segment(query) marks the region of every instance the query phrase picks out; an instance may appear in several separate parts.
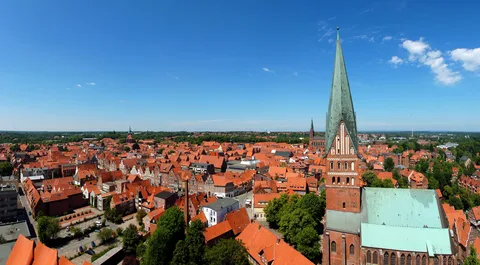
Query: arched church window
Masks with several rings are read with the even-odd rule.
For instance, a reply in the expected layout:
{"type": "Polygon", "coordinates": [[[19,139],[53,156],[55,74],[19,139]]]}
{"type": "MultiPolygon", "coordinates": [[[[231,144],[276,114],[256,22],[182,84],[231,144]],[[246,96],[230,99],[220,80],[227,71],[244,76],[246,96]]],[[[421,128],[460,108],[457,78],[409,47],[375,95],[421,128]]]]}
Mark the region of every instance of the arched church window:
{"type": "Polygon", "coordinates": [[[384,258],[383,265],[388,265],[389,259],[389,257],[388,252],[385,252],[384,254],[384,258]]]}
{"type": "Polygon", "coordinates": [[[403,254],[402,253],[400,261],[400,265],[405,265],[405,255],[403,254]]]}
{"type": "Polygon", "coordinates": [[[422,265],[420,264],[421,260],[420,255],[417,254],[416,259],[416,265],[422,265]]]}
{"type": "Polygon", "coordinates": [[[355,170],[355,163],[353,162],[351,162],[351,170],[355,170]]]}
{"type": "Polygon", "coordinates": [[[448,265],[453,265],[453,262],[452,257],[448,257],[448,265]]]}
{"type": "Polygon", "coordinates": [[[337,169],[341,169],[341,163],[339,162],[337,162],[337,169]]]}
{"type": "Polygon", "coordinates": [[[343,207],[344,210],[346,207],[346,203],[344,201],[342,205],[343,207]]]}
{"type": "Polygon", "coordinates": [[[334,241],[332,241],[331,246],[331,251],[332,253],[336,253],[336,242],[334,241]]]}
{"type": "Polygon", "coordinates": [[[423,255],[422,260],[422,265],[426,265],[427,263],[427,259],[426,255],[423,255]]]}
{"type": "Polygon", "coordinates": [[[348,162],[344,162],[344,169],[348,169],[348,162]]]}
{"type": "Polygon", "coordinates": [[[434,265],[438,265],[439,264],[439,260],[438,257],[434,257],[434,265]]]}
{"type": "Polygon", "coordinates": [[[340,177],[337,177],[337,184],[340,184],[340,177]]]}
{"type": "Polygon", "coordinates": [[[442,259],[443,262],[442,263],[443,265],[447,265],[447,257],[443,256],[442,259]]]}
{"type": "Polygon", "coordinates": [[[332,162],[330,162],[330,169],[333,170],[334,168],[334,163],[332,162]]]}
{"type": "Polygon", "coordinates": [[[352,243],[350,246],[350,256],[353,256],[355,251],[354,250],[354,246],[352,243]]]}
{"type": "Polygon", "coordinates": [[[367,257],[366,260],[367,258],[367,263],[371,263],[371,252],[369,249],[367,252],[367,257]]]}
{"type": "Polygon", "coordinates": [[[407,260],[407,265],[412,265],[411,259],[411,255],[409,254],[408,253],[407,260]]]}
{"type": "Polygon", "coordinates": [[[332,184],[335,184],[335,177],[332,177],[332,184]]]}
{"type": "Polygon", "coordinates": [[[395,253],[391,253],[390,260],[390,265],[396,265],[396,257],[395,253]]]}
{"type": "Polygon", "coordinates": [[[350,184],[350,180],[348,176],[346,179],[346,184],[349,185],[350,184]]]}
{"type": "Polygon", "coordinates": [[[354,178],[352,176],[351,183],[352,181],[351,185],[355,185],[354,180],[354,178]]]}
{"type": "Polygon", "coordinates": [[[374,251],[373,254],[373,264],[378,264],[378,255],[376,251],[374,251]]]}

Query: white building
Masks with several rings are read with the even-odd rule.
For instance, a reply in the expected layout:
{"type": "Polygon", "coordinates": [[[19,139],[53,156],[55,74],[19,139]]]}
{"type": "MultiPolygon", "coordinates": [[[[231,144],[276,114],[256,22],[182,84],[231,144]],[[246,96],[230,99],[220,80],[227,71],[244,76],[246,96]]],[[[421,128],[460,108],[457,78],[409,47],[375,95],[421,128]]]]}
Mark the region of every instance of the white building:
{"type": "Polygon", "coordinates": [[[202,211],[203,211],[207,219],[208,224],[208,228],[216,224],[223,221],[226,214],[229,212],[239,209],[239,201],[234,199],[229,198],[225,198],[223,199],[219,199],[216,201],[202,207],[202,211]]]}

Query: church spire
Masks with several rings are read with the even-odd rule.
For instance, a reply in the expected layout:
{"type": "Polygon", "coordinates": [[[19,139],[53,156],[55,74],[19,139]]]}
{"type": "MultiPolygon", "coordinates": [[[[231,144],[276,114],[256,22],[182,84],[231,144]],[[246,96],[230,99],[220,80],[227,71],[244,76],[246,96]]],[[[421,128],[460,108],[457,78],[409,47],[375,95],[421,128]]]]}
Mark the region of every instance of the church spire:
{"type": "Polygon", "coordinates": [[[325,149],[327,154],[329,152],[335,137],[338,131],[340,123],[343,121],[356,153],[358,149],[358,142],[356,120],[347,74],[341,43],[339,32],[339,28],[337,26],[337,33],[336,50],[334,68],[329,107],[326,119],[326,144],[325,149]]]}
{"type": "Polygon", "coordinates": [[[314,130],[313,117],[311,120],[310,135],[309,133],[310,139],[311,140],[313,140],[315,134],[314,130]]]}

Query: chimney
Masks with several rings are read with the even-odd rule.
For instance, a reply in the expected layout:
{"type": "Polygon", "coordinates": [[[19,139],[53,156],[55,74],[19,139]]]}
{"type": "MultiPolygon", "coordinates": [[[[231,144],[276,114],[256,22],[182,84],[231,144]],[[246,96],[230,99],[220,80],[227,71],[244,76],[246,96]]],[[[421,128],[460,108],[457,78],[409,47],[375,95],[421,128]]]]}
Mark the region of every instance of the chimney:
{"type": "Polygon", "coordinates": [[[279,245],[279,244],[281,240],[281,239],[277,237],[276,244],[279,245]]]}
{"type": "Polygon", "coordinates": [[[258,225],[258,231],[260,231],[262,226],[259,224],[258,225]]]}
{"type": "Polygon", "coordinates": [[[188,227],[190,219],[189,216],[189,196],[188,181],[188,177],[185,182],[185,198],[184,211],[184,215],[186,226],[187,227],[188,227]]]}

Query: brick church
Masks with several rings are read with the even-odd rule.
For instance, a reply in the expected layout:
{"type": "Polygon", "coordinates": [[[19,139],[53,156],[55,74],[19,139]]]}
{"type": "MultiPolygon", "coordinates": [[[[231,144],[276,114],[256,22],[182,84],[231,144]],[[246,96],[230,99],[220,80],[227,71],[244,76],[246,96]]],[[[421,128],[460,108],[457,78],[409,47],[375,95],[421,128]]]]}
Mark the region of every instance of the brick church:
{"type": "Polygon", "coordinates": [[[323,265],[358,265],[362,264],[397,265],[456,265],[455,253],[446,218],[438,198],[434,190],[395,189],[362,187],[358,170],[360,160],[358,146],[356,118],[339,35],[337,28],[337,36],[333,78],[328,112],[326,119],[325,150],[327,163],[326,186],[326,201],[325,230],[322,243],[323,253],[323,265]]]}

